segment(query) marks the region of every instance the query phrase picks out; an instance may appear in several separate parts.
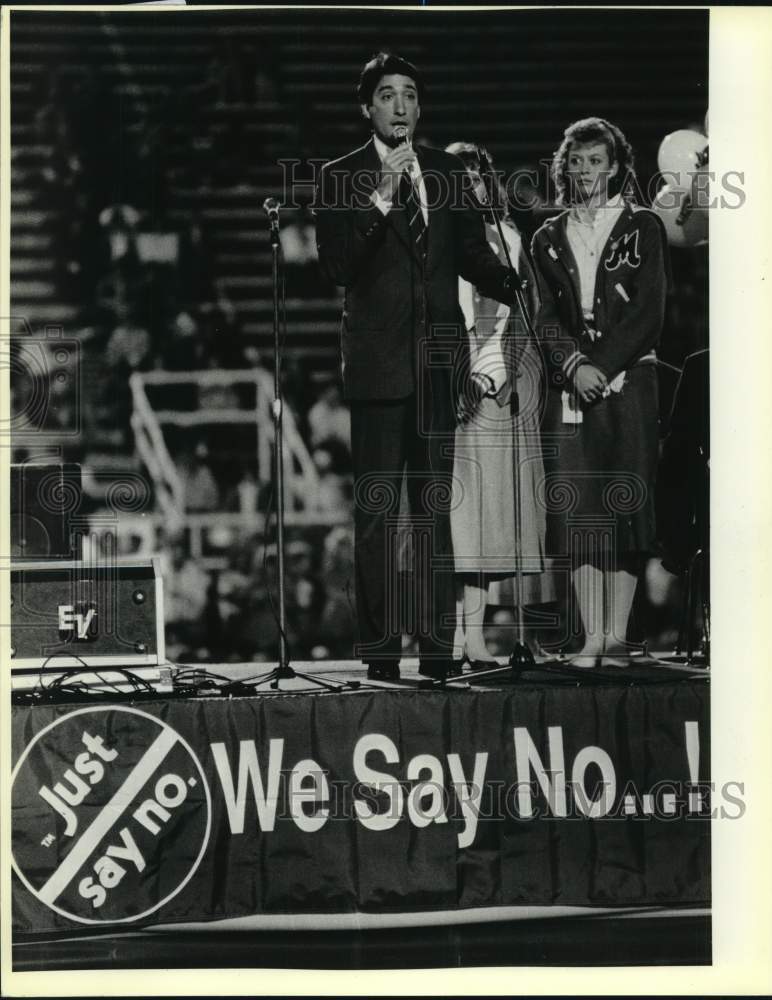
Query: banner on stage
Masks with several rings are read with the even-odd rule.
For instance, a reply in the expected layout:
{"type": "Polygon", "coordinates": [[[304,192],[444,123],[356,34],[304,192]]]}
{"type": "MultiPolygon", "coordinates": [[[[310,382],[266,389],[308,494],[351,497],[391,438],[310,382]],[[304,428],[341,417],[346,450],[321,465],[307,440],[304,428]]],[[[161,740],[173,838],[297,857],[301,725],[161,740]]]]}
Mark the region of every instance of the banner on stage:
{"type": "MultiPolygon", "coordinates": [[[[14,925],[18,932],[54,930],[77,925],[127,925],[219,919],[257,914],[427,911],[515,905],[699,905],[709,901],[710,819],[718,804],[711,797],[707,686],[674,683],[634,687],[519,687],[507,692],[361,692],[339,695],[150,701],[142,704],[14,707],[13,837],[14,925]]],[[[721,808],[726,815],[741,815],[740,787],[722,789],[721,808]]]]}

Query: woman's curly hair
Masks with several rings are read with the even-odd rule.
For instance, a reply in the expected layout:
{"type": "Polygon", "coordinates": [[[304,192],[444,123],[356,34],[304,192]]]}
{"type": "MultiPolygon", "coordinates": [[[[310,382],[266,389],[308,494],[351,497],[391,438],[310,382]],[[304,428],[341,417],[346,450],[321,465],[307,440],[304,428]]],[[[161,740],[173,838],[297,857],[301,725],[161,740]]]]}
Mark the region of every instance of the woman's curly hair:
{"type": "Polygon", "coordinates": [[[634,201],[637,182],[634,167],[634,156],[632,148],[621,130],[616,126],[601,117],[591,117],[576,121],[566,128],[562,142],[554,154],[551,169],[551,173],[556,189],[556,200],[559,205],[569,205],[573,201],[570,181],[567,174],[568,156],[571,145],[576,142],[581,145],[603,143],[608,151],[610,164],[618,164],[617,174],[609,180],[608,192],[611,197],[620,192],[625,201],[634,201]]]}

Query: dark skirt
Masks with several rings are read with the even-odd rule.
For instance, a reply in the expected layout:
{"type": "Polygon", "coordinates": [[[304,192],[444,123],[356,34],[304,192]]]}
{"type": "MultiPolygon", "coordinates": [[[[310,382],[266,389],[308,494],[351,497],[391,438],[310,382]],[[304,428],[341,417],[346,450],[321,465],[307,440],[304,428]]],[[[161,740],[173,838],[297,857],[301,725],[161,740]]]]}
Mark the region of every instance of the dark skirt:
{"type": "Polygon", "coordinates": [[[583,421],[579,424],[563,423],[561,392],[552,388],[548,393],[543,429],[545,478],[539,495],[547,511],[547,553],[552,556],[570,556],[572,563],[578,564],[601,557],[607,562],[613,556],[650,553],[655,545],[655,519],[654,490],[658,457],[658,388],[656,368],[653,364],[641,364],[627,371],[621,391],[583,408],[583,421]]]}

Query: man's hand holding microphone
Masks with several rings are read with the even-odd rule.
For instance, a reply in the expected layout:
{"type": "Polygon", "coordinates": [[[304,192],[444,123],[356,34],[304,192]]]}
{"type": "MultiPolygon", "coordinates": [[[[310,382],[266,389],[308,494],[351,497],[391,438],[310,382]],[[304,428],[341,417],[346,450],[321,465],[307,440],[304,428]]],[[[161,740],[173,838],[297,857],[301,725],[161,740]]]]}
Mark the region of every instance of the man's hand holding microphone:
{"type": "Polygon", "coordinates": [[[398,144],[390,150],[383,160],[381,166],[380,180],[376,189],[379,196],[386,202],[394,202],[403,174],[408,173],[417,159],[416,153],[410,141],[407,127],[403,125],[397,125],[394,129],[394,136],[398,144]]]}

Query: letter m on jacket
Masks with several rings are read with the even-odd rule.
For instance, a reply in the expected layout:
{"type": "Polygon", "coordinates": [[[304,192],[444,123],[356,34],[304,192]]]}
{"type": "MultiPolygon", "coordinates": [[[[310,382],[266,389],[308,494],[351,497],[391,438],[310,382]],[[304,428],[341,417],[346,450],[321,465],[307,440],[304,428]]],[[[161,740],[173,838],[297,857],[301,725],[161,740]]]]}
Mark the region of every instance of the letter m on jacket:
{"type": "Polygon", "coordinates": [[[607,271],[614,271],[624,264],[634,268],[639,268],[641,261],[639,250],[639,229],[637,228],[631,232],[626,233],[612,243],[609,254],[604,262],[605,267],[607,271]]]}

